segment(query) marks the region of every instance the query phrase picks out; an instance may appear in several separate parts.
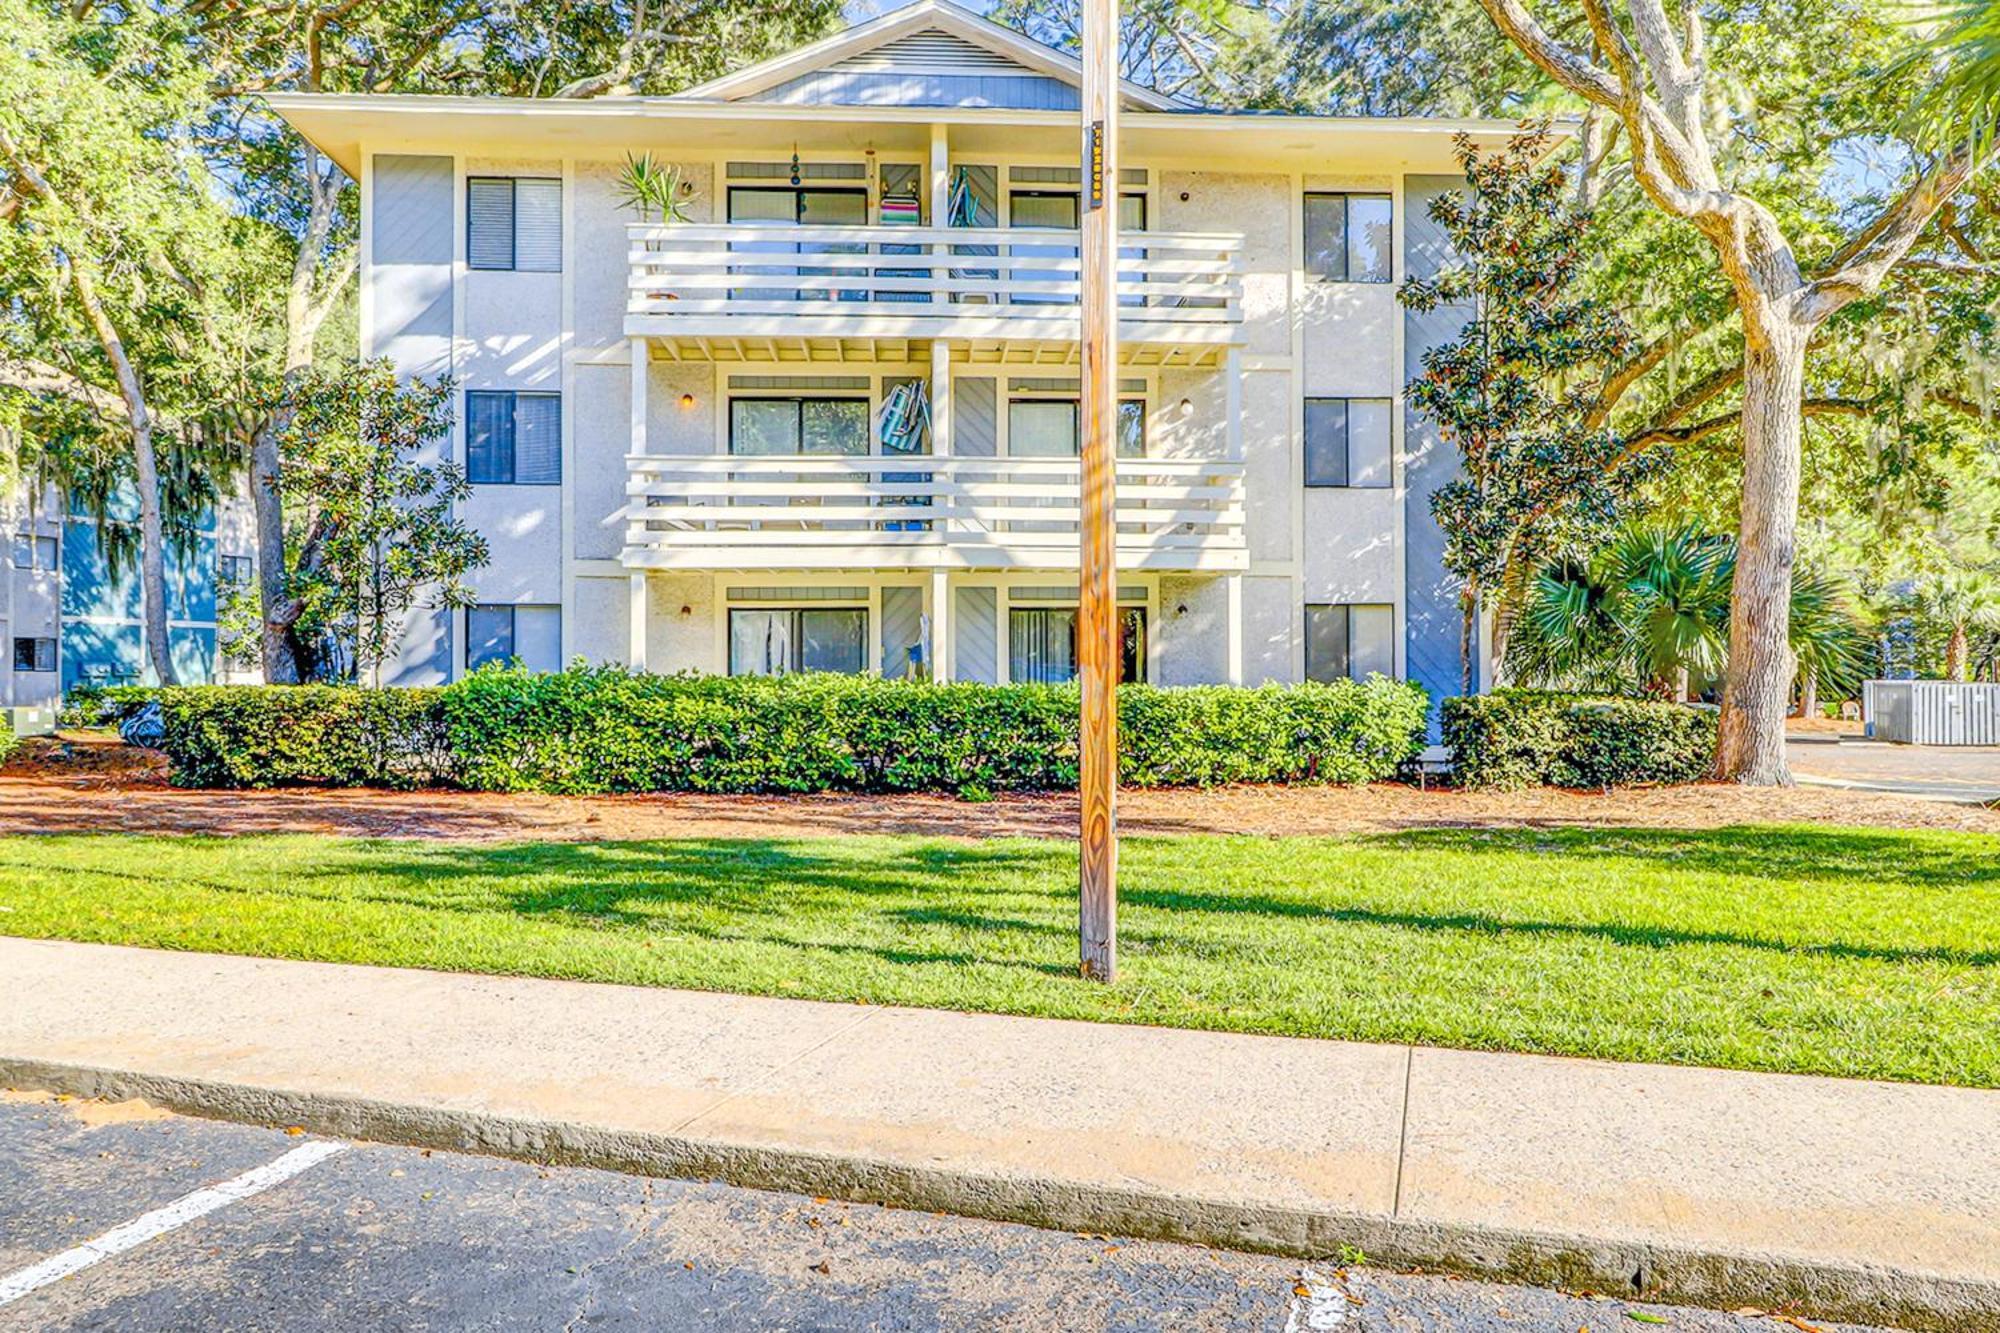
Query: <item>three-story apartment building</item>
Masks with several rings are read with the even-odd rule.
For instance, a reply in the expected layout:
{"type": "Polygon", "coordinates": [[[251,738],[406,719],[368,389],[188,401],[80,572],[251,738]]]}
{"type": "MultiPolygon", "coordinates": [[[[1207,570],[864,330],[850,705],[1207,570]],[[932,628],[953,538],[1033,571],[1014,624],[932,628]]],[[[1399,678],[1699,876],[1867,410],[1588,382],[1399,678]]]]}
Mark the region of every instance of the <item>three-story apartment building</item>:
{"type": "MultiPolygon", "coordinates": [[[[1063,680],[1073,673],[1077,522],[1077,62],[941,0],[922,3],[674,97],[583,100],[283,95],[271,104],[361,183],[361,350],[413,376],[453,375],[463,399],[450,447],[474,483],[466,514],[492,544],[471,610],[417,615],[384,681],[439,682],[498,658],[549,668],[575,658],[702,672],[851,671],[977,681],[1063,680]],[[636,214],[617,188],[628,154],[680,168],[686,221],[636,214]]],[[[1448,694],[1458,686],[1458,614],[1427,503],[1453,461],[1403,408],[1402,385],[1454,319],[1405,315],[1394,287],[1440,259],[1425,202],[1456,183],[1452,133],[1503,140],[1506,124],[1215,114],[1127,85],[1122,113],[1118,543],[1128,676],[1170,684],[1397,674],[1448,694]]]]}

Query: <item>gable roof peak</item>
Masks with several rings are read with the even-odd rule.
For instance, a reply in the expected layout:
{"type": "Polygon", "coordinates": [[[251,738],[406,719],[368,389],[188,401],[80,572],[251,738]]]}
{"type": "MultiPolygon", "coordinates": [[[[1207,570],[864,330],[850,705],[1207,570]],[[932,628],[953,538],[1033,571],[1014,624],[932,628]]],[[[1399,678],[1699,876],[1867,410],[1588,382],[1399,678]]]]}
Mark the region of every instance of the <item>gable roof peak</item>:
{"type": "MultiPolygon", "coordinates": [[[[1075,86],[1081,83],[1081,62],[1075,55],[1044,44],[949,0],[919,0],[888,12],[807,45],[673,95],[676,100],[740,101],[777,86],[911,37],[951,39],[983,49],[1000,60],[1075,86]]],[[[1189,109],[1185,102],[1121,79],[1122,102],[1130,109],[1164,111],[1189,109]]]]}

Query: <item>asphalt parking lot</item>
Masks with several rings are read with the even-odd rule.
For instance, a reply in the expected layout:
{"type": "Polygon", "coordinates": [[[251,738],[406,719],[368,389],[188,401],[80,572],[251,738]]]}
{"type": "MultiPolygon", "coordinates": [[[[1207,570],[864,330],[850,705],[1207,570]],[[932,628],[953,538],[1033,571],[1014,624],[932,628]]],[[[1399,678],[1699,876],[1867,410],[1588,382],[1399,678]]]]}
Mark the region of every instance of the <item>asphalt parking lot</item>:
{"type": "Polygon", "coordinates": [[[1065,1233],[773,1193],[370,1144],[176,1117],[137,1103],[111,1105],[0,1093],[0,1328],[45,1330],[872,1329],[1243,1329],[1466,1333],[1667,1328],[1696,1331],[1805,1329],[1861,1333],[1850,1326],[1651,1306],[1502,1286],[1065,1233]]]}

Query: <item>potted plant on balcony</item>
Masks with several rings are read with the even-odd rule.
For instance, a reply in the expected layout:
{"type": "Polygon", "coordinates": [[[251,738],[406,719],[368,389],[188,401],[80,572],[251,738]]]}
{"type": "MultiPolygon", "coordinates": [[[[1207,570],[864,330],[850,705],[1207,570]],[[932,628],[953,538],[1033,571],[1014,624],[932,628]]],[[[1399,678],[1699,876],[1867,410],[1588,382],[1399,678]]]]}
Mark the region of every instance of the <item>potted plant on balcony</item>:
{"type": "MultiPolygon", "coordinates": [[[[678,164],[661,166],[648,151],[635,156],[629,153],[613,184],[619,203],[637,213],[642,222],[656,221],[664,227],[693,222],[689,208],[694,196],[693,186],[678,164]]],[[[678,293],[670,291],[647,291],[648,299],[678,300],[678,293]]]]}

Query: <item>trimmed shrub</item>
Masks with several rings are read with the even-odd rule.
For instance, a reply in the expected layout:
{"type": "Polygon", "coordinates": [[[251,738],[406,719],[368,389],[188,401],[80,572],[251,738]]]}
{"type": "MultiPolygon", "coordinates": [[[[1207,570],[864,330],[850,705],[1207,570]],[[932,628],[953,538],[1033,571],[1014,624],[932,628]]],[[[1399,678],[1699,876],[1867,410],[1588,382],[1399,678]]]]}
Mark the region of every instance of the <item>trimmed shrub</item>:
{"type": "Polygon", "coordinates": [[[0,764],[4,764],[18,746],[18,738],[14,730],[11,715],[4,710],[0,710],[0,764]]]}
{"type": "MultiPolygon", "coordinates": [[[[542,674],[490,667],[440,690],[315,690],[310,687],[221,687],[167,692],[167,749],[178,785],[263,786],[313,781],[373,785],[437,782],[495,791],[602,792],[947,792],[976,797],[998,791],[1073,789],[1078,779],[1078,695],[1075,686],[936,684],[833,675],[776,678],[648,675],[601,666],[542,674]]],[[[1426,700],[1420,688],[1377,678],[1369,683],[1250,688],[1125,686],[1120,692],[1122,779],[1134,786],[1199,785],[1241,781],[1364,782],[1389,776],[1421,749],[1426,700]]]]}
{"type": "Polygon", "coordinates": [[[1454,778],[1465,787],[1506,788],[1539,785],[1589,788],[1646,783],[1684,783],[1700,780],[1710,769],[1717,738],[1717,714],[1709,708],[1681,704],[1523,690],[1500,690],[1488,695],[1445,699],[1442,708],[1443,742],[1452,750],[1454,778]]]}
{"type": "Polygon", "coordinates": [[[184,787],[258,787],[310,785],[410,787],[453,784],[457,765],[446,743],[438,689],[369,689],[323,686],[198,686],[159,689],[165,732],[162,748],[169,757],[172,783],[184,787]]]}

